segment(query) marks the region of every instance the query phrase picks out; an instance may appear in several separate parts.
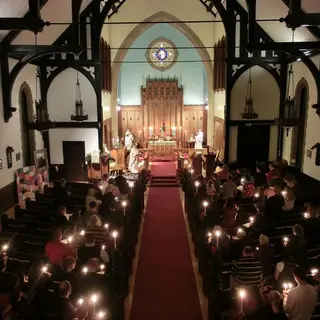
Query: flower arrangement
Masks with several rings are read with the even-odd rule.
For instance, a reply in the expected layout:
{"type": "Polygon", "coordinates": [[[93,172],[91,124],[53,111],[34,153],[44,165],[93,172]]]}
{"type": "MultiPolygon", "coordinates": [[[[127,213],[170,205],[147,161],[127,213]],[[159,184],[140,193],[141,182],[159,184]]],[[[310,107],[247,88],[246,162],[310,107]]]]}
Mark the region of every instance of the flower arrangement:
{"type": "Polygon", "coordinates": [[[110,156],[112,155],[108,152],[102,152],[104,153],[100,153],[100,158],[103,165],[107,165],[110,162],[115,162],[115,159],[110,156]]]}

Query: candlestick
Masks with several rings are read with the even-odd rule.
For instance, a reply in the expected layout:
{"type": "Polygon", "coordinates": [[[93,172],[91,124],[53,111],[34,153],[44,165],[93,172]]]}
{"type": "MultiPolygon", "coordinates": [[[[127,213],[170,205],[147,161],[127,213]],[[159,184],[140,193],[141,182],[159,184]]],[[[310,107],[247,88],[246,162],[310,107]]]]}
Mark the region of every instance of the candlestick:
{"type": "Polygon", "coordinates": [[[200,186],[200,182],[199,181],[195,181],[196,194],[197,192],[198,194],[198,187],[200,186]]]}
{"type": "Polygon", "coordinates": [[[239,291],[240,307],[240,312],[242,315],[243,311],[243,299],[244,299],[246,295],[246,291],[242,289],[239,291]]]}
{"type": "Polygon", "coordinates": [[[127,201],[122,201],[123,210],[124,216],[125,214],[125,209],[127,205],[127,201]]]}
{"type": "Polygon", "coordinates": [[[203,204],[204,210],[204,214],[206,214],[206,209],[209,203],[207,202],[209,201],[203,201],[202,206],[203,204]]]}
{"type": "Polygon", "coordinates": [[[130,192],[132,195],[133,191],[134,183],[133,181],[129,181],[128,184],[130,188],[130,192]]]}
{"type": "Polygon", "coordinates": [[[220,230],[216,230],[215,232],[216,240],[216,246],[219,247],[219,238],[221,235],[221,231],[220,230]]]}
{"type": "Polygon", "coordinates": [[[117,248],[117,244],[116,240],[118,236],[118,232],[117,231],[113,231],[112,236],[114,240],[114,248],[117,248]]]}

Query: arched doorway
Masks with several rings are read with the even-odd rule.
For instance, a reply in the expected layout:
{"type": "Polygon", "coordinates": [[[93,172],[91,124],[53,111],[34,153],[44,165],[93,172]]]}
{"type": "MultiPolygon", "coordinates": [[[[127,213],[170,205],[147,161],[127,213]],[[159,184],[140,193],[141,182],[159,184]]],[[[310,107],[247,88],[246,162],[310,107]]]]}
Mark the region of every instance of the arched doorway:
{"type": "Polygon", "coordinates": [[[35,135],[34,130],[28,130],[28,122],[32,122],[33,118],[33,103],[32,94],[29,86],[25,82],[21,85],[19,98],[20,110],[21,136],[22,146],[22,152],[23,166],[29,166],[34,164],[34,151],[36,150],[35,135]]]}
{"type": "Polygon", "coordinates": [[[305,131],[306,114],[308,105],[309,95],[308,85],[305,79],[303,77],[298,84],[295,94],[295,101],[297,105],[298,114],[300,119],[300,122],[298,127],[293,128],[291,144],[291,149],[290,158],[293,166],[295,166],[299,170],[301,170],[303,162],[304,149],[305,131]]]}

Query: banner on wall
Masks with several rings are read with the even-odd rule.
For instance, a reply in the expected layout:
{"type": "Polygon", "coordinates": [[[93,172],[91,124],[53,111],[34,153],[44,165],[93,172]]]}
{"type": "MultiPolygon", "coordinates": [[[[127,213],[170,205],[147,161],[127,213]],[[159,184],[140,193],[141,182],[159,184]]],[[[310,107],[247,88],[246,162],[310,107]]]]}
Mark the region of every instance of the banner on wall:
{"type": "Polygon", "coordinates": [[[49,174],[47,169],[40,171],[40,172],[36,170],[36,166],[28,166],[18,169],[16,172],[17,191],[18,195],[18,202],[20,207],[24,207],[25,201],[28,197],[33,200],[35,199],[35,192],[43,190],[45,185],[49,184],[49,174]]]}

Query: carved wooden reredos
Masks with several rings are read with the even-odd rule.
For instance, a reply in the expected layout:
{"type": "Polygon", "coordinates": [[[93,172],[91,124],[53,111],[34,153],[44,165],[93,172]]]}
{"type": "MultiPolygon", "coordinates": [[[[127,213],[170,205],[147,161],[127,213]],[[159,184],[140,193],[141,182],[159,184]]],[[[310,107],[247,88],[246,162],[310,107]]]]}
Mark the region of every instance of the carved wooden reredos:
{"type": "Polygon", "coordinates": [[[119,136],[123,138],[127,127],[133,132],[141,144],[147,140],[148,136],[148,129],[152,126],[154,134],[160,134],[160,129],[165,123],[165,133],[170,135],[172,127],[176,127],[178,135],[178,139],[184,141],[191,135],[195,134],[201,128],[206,134],[206,121],[204,105],[185,106],[183,102],[183,87],[179,85],[178,78],[147,78],[146,85],[141,87],[141,106],[121,106],[119,121],[119,136]]]}

